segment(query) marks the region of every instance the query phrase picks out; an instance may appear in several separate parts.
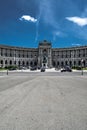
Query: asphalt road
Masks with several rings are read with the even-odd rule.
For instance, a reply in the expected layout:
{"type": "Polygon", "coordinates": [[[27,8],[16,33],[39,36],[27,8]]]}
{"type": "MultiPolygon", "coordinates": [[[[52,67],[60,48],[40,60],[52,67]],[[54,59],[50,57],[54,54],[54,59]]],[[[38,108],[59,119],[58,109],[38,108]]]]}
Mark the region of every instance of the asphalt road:
{"type": "Polygon", "coordinates": [[[41,73],[40,77],[40,73],[36,75],[33,76],[32,72],[31,75],[26,74],[24,75],[13,75],[13,74],[6,76],[0,76],[0,130],[87,130],[87,76],[83,76],[79,75],[79,76],[75,75],[71,75],[67,73],[62,74],[62,76],[54,74],[50,76],[50,75],[46,76],[46,73],[41,73]]]}

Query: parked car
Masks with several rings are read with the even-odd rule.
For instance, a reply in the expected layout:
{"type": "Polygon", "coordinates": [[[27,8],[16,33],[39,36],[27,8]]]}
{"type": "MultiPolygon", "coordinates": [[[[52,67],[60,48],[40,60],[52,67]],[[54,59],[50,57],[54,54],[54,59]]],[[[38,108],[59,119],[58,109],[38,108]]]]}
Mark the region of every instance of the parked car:
{"type": "Polygon", "coordinates": [[[37,67],[35,66],[30,68],[31,71],[36,70],[37,70],[37,67]]]}
{"type": "Polygon", "coordinates": [[[11,70],[16,70],[16,68],[9,68],[8,70],[13,71],[11,70]]]}
{"type": "Polygon", "coordinates": [[[41,68],[40,66],[37,67],[39,71],[41,68]]]}
{"type": "Polygon", "coordinates": [[[65,66],[67,67],[61,68],[61,72],[72,72],[72,70],[69,66],[65,66]]]}
{"type": "Polygon", "coordinates": [[[22,70],[26,70],[27,68],[28,67],[21,66],[17,69],[22,70]]]}
{"type": "Polygon", "coordinates": [[[45,68],[41,68],[41,72],[45,72],[45,68]]]}

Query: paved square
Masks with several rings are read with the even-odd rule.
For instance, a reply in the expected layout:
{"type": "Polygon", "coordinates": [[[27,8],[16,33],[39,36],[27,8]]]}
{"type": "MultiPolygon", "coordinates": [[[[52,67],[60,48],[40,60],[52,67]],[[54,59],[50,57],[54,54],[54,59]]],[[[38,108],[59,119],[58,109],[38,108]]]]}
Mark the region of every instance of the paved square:
{"type": "Polygon", "coordinates": [[[6,76],[5,75],[0,77],[0,130],[87,130],[87,76],[68,75],[68,73],[64,73],[64,75],[58,75],[57,73],[50,76],[49,74],[47,77],[46,73],[32,74],[32,73],[28,75],[28,73],[24,74],[20,75],[22,74],[15,75],[13,74],[6,76]]]}

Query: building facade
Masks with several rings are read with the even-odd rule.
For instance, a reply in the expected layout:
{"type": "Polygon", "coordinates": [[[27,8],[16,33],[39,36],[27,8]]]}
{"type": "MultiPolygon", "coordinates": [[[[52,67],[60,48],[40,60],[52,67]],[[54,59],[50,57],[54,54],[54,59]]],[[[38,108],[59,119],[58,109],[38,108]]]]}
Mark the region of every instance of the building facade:
{"type": "Polygon", "coordinates": [[[31,67],[35,66],[40,67],[44,67],[49,68],[54,67],[58,68],[62,67],[66,65],[73,66],[81,66],[83,63],[83,67],[87,67],[87,46],[74,47],[68,48],[52,48],[52,44],[49,42],[45,40],[41,42],[40,41],[38,48],[27,48],[17,47],[2,45],[0,45],[0,67],[5,67],[13,65],[18,66],[22,66],[31,67]]]}

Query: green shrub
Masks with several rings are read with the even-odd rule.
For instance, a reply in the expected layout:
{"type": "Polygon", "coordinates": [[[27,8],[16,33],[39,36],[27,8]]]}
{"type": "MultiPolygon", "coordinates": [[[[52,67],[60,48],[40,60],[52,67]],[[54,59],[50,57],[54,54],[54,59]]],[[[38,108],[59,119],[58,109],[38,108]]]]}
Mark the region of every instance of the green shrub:
{"type": "Polygon", "coordinates": [[[19,67],[15,66],[8,66],[4,68],[11,70],[9,69],[17,69],[19,67]]]}
{"type": "Polygon", "coordinates": [[[72,69],[81,70],[83,68],[80,66],[73,66],[72,69]]]}

